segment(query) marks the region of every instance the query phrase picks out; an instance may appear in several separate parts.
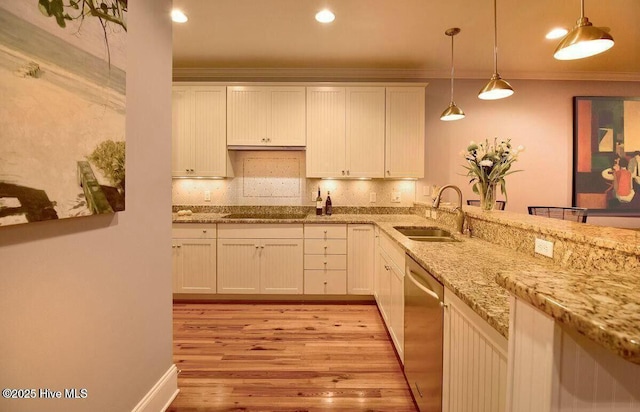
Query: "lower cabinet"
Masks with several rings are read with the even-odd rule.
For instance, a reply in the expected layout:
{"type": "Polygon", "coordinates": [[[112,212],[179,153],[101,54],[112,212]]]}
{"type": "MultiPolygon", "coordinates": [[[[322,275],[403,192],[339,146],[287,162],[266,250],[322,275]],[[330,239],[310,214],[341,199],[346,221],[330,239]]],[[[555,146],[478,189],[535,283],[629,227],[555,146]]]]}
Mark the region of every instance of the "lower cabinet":
{"type": "Polygon", "coordinates": [[[443,360],[443,412],[478,412],[483,411],[502,412],[506,411],[508,345],[506,338],[501,335],[448,289],[445,288],[445,310],[443,360]]]}
{"type": "Polygon", "coordinates": [[[254,230],[244,224],[220,224],[217,248],[218,261],[217,266],[217,293],[222,294],[303,294],[303,252],[302,225],[254,225],[254,230]],[[262,233],[264,237],[245,238],[245,237],[262,233]]]}
{"type": "Polygon", "coordinates": [[[373,275],[375,270],[375,247],[374,226],[369,224],[349,224],[347,230],[347,290],[349,294],[372,295],[374,287],[373,275]]]}
{"type": "Polygon", "coordinates": [[[375,259],[376,263],[375,278],[375,295],[377,304],[381,313],[400,359],[404,363],[404,269],[404,252],[399,246],[395,247],[391,242],[393,241],[381,232],[378,238],[377,255],[375,259]]]}
{"type": "Polygon", "coordinates": [[[215,225],[192,225],[188,227],[184,225],[173,225],[172,252],[173,293],[192,293],[207,294],[216,293],[216,241],[215,236],[216,230],[215,225]]]}

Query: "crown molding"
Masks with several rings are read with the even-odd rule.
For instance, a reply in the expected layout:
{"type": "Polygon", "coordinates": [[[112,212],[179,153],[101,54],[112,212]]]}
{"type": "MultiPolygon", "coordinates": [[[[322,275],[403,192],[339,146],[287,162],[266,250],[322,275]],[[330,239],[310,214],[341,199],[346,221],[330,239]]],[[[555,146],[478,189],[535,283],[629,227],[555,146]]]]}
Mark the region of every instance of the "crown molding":
{"type": "MultiPolygon", "coordinates": [[[[281,80],[318,81],[322,80],[359,81],[388,80],[405,81],[424,81],[430,79],[448,79],[451,74],[448,70],[395,69],[347,68],[337,69],[331,68],[173,68],[173,81],[180,81],[264,80],[274,81],[281,80]]],[[[504,79],[574,81],[640,81],[640,73],[628,72],[546,72],[506,71],[501,73],[504,79]]],[[[456,72],[456,79],[488,79],[492,74],[487,71],[460,71],[456,72]]]]}

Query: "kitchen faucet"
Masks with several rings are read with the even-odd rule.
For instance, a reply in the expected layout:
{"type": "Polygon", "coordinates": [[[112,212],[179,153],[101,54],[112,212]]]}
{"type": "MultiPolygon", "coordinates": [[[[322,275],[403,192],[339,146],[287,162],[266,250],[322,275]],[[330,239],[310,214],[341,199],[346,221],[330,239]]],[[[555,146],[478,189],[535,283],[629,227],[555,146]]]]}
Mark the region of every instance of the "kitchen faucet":
{"type": "Polygon", "coordinates": [[[433,208],[438,208],[441,200],[441,196],[444,190],[448,188],[452,188],[457,192],[458,198],[458,204],[453,210],[455,213],[455,218],[456,228],[459,233],[462,233],[465,216],[464,212],[462,210],[462,195],[461,191],[457,186],[449,184],[444,186],[440,188],[433,203],[433,208]]]}

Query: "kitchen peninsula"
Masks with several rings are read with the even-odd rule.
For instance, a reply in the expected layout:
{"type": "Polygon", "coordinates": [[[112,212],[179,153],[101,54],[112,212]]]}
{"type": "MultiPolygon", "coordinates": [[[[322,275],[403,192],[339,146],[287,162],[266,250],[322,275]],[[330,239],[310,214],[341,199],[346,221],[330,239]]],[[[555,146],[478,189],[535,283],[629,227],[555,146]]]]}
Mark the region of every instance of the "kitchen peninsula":
{"type": "MultiPolygon", "coordinates": [[[[603,411],[633,410],[619,405],[619,400],[626,396],[628,406],[637,410],[640,400],[637,388],[629,387],[628,383],[640,379],[640,323],[637,309],[640,305],[640,278],[634,273],[640,265],[640,241],[635,231],[605,229],[576,223],[505,212],[481,212],[478,208],[465,207],[469,236],[456,234],[457,242],[425,243],[412,241],[396,230],[393,226],[434,226],[452,229],[453,215],[448,209],[433,209],[429,206],[417,204],[412,208],[395,208],[396,213],[373,214],[363,208],[354,213],[346,207],[330,217],[309,215],[303,218],[238,220],[224,218],[231,209],[218,209],[219,213],[196,213],[188,217],[174,216],[174,223],[242,224],[302,224],[305,228],[317,225],[374,225],[383,237],[389,239],[444,284],[446,291],[467,306],[500,337],[508,341],[509,351],[504,380],[509,388],[503,388],[507,410],[530,411],[548,410],[581,396],[584,386],[596,384],[583,379],[567,387],[565,383],[567,377],[550,367],[563,359],[562,350],[582,351],[583,370],[589,362],[591,369],[607,365],[617,365],[606,378],[600,377],[598,383],[615,389],[617,395],[613,397],[600,391],[584,401],[603,411]],[[536,237],[554,241],[554,259],[535,256],[532,245],[536,237]],[[522,332],[528,324],[531,329],[533,342],[527,342],[522,332]],[[530,396],[535,389],[542,396],[530,396]],[[535,359],[535,363],[526,363],[526,359],[535,359]],[[606,279],[616,279],[615,284],[606,279]]],[[[448,375],[445,362],[445,380],[448,375]]]]}

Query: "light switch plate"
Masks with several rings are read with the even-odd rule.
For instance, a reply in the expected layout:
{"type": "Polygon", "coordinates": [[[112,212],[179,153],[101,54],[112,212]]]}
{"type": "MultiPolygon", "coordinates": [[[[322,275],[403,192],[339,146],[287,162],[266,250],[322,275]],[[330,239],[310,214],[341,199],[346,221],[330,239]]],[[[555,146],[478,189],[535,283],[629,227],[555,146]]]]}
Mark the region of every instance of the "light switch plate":
{"type": "Polygon", "coordinates": [[[553,258],[553,242],[537,238],[535,240],[535,253],[552,258],[553,258]]]}
{"type": "Polygon", "coordinates": [[[370,192],[370,203],[375,203],[377,200],[377,196],[375,192],[370,192]]]}
{"type": "Polygon", "coordinates": [[[395,191],[391,193],[391,202],[394,203],[400,203],[401,201],[401,192],[400,192],[395,191]]]}
{"type": "Polygon", "coordinates": [[[210,202],[211,200],[211,194],[210,190],[206,190],[204,193],[204,201],[206,202],[210,202]]]}

